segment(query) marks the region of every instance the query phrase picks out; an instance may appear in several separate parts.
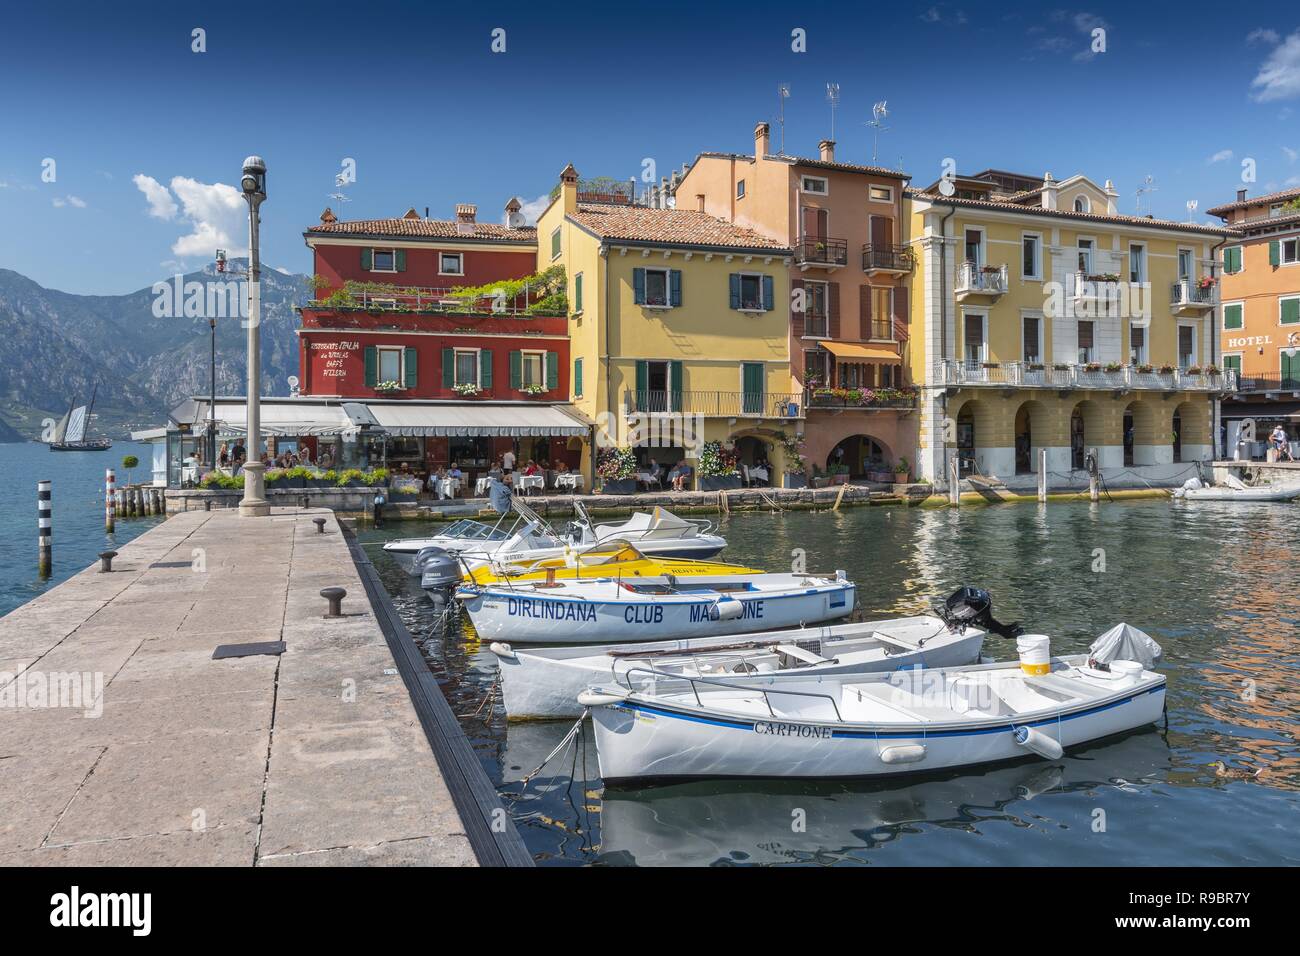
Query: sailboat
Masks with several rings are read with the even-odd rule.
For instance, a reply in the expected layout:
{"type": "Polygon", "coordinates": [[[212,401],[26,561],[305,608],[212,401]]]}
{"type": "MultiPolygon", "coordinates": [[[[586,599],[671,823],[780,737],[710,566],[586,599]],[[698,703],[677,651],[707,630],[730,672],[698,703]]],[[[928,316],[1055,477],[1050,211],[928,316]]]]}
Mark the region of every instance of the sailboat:
{"type": "Polygon", "coordinates": [[[59,421],[49,445],[52,451],[105,451],[113,445],[110,438],[87,438],[86,434],[91,420],[97,389],[97,384],[92,392],[92,397],[88,406],[70,406],[69,410],[59,421]]]}

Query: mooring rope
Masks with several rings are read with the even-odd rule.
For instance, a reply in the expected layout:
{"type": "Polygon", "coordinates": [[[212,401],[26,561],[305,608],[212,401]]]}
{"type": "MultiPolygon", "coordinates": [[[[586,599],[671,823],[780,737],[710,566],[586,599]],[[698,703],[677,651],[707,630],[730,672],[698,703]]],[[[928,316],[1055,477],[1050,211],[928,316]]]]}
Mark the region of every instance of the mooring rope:
{"type": "Polygon", "coordinates": [[[589,708],[584,708],[582,714],[556,747],[537,767],[522,778],[520,782],[521,790],[526,787],[533,777],[539,773],[574,740],[581,729],[585,720],[589,713],[589,708]]]}

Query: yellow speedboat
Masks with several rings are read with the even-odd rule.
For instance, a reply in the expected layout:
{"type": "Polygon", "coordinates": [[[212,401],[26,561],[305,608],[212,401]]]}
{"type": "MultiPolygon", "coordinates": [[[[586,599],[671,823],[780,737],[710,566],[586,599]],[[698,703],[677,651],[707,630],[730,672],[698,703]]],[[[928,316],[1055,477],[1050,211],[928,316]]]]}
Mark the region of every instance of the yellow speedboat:
{"type": "Polygon", "coordinates": [[[465,581],[483,585],[495,583],[607,578],[693,578],[730,579],[765,573],[761,570],[740,565],[704,560],[663,557],[648,557],[626,542],[615,541],[587,549],[569,549],[562,555],[525,562],[505,564],[490,561],[474,568],[465,575],[465,581]]]}

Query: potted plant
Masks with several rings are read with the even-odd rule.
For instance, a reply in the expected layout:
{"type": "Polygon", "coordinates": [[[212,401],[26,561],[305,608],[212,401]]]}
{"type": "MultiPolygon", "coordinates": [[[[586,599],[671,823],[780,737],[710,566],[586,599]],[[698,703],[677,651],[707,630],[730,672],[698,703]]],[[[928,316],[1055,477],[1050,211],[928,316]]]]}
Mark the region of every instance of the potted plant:
{"type": "Polygon", "coordinates": [[[823,472],[822,468],[817,465],[813,466],[812,484],[814,488],[823,488],[827,486],[829,482],[828,477],[823,472]]]}
{"type": "Polygon", "coordinates": [[[1209,275],[1203,275],[1198,282],[1198,288],[1205,290],[1213,288],[1217,283],[1217,278],[1209,275]]]}
{"type": "Polygon", "coordinates": [[[1112,361],[1105,364],[1105,371],[1109,373],[1116,373],[1122,371],[1122,365],[1118,362],[1112,361]]]}
{"type": "Polygon", "coordinates": [[[1200,366],[1193,365],[1185,368],[1185,373],[1189,375],[1198,376],[1201,374],[1202,370],[1200,366]]]}
{"type": "Polygon", "coordinates": [[[1169,364],[1164,364],[1159,367],[1159,373],[1165,375],[1173,374],[1175,370],[1174,366],[1169,364]]]}
{"type": "Polygon", "coordinates": [[[734,489],[742,486],[735,453],[724,449],[719,441],[711,441],[704,444],[699,460],[699,488],[703,491],[716,491],[734,489]]]}
{"type": "Polygon", "coordinates": [[[910,477],[910,465],[905,457],[900,457],[894,468],[894,482],[897,484],[907,484],[910,477]]]}
{"type": "Polygon", "coordinates": [[[404,387],[401,383],[391,380],[386,380],[375,383],[374,390],[380,394],[395,394],[405,391],[404,387]]]}
{"type": "Polygon", "coordinates": [[[1086,362],[1083,367],[1086,372],[1096,372],[1101,371],[1102,367],[1100,363],[1096,362],[1086,362]]]}
{"type": "Polygon", "coordinates": [[[834,485],[847,484],[849,480],[849,466],[844,463],[829,464],[827,469],[829,484],[834,485]]]}
{"type": "Polygon", "coordinates": [[[520,391],[521,392],[528,395],[537,396],[544,394],[547,391],[543,385],[536,383],[521,386],[520,391]]]}
{"type": "Polygon", "coordinates": [[[1067,363],[1054,363],[1052,367],[1054,371],[1068,371],[1070,367],[1067,363]]]}
{"type": "Polygon", "coordinates": [[[133,455],[125,455],[122,460],[122,467],[127,471],[127,479],[126,483],[129,487],[131,483],[131,471],[139,465],[139,461],[137,457],[133,455]]]}
{"type": "Polygon", "coordinates": [[[780,431],[777,437],[777,441],[783,452],[784,466],[782,487],[795,489],[807,487],[807,464],[803,455],[804,443],[799,436],[780,431]]]}
{"type": "Polygon", "coordinates": [[[338,487],[344,488],[361,486],[365,484],[365,473],[358,469],[347,469],[338,473],[335,484],[338,487]]]}
{"type": "Polygon", "coordinates": [[[629,446],[602,449],[597,457],[596,476],[602,480],[601,494],[634,494],[636,490],[635,472],[636,464],[635,454],[629,446]]]}
{"type": "Polygon", "coordinates": [[[480,389],[478,385],[474,383],[457,383],[452,386],[452,389],[455,394],[465,397],[471,397],[480,394],[480,389]]]}
{"type": "Polygon", "coordinates": [[[1144,374],[1148,374],[1154,372],[1154,367],[1150,364],[1143,363],[1137,366],[1137,372],[1144,374]]]}
{"type": "Polygon", "coordinates": [[[1222,370],[1218,367],[1212,364],[1205,366],[1204,371],[1206,375],[1213,377],[1217,377],[1222,374],[1222,370]]]}

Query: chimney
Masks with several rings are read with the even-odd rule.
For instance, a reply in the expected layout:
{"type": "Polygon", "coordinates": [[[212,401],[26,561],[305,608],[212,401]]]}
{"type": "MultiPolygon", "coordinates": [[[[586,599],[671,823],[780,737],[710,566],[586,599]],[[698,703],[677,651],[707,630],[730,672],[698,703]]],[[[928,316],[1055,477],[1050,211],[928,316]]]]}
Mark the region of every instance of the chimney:
{"type": "Polygon", "coordinates": [[[1112,181],[1108,179],[1105,184],[1104,189],[1107,199],[1107,215],[1112,216],[1118,215],[1118,193],[1112,181]]]}
{"type": "Polygon", "coordinates": [[[321,223],[326,224],[337,222],[337,216],[333,213],[331,208],[327,207],[320,216],[321,223]]]}
{"type": "Polygon", "coordinates": [[[578,189],[578,173],[571,163],[564,168],[560,175],[561,196],[563,207],[563,211],[566,216],[576,212],[578,203],[577,195],[578,189]]]}
{"type": "Polygon", "coordinates": [[[819,144],[820,159],[824,162],[835,162],[834,154],[835,142],[831,140],[822,140],[819,144]]]}
{"type": "Polygon", "coordinates": [[[513,228],[512,221],[514,217],[522,208],[522,204],[517,197],[512,197],[507,203],[505,207],[505,224],[513,228]]]}
{"type": "Polygon", "coordinates": [[[1043,178],[1042,201],[1042,208],[1054,210],[1058,208],[1058,185],[1050,172],[1046,172],[1043,178]]]}
{"type": "Polygon", "coordinates": [[[402,217],[402,218],[408,220],[417,220],[421,218],[419,214],[414,207],[410,207],[402,217]]]}
{"type": "Polygon", "coordinates": [[[770,125],[766,122],[761,122],[756,125],[754,132],[755,138],[755,159],[760,160],[766,158],[769,153],[770,141],[770,125]]]}
{"type": "Polygon", "coordinates": [[[1242,188],[1237,190],[1236,195],[1236,202],[1243,202],[1246,200],[1247,192],[1246,188],[1242,188]]]}
{"type": "Polygon", "coordinates": [[[705,204],[706,199],[705,194],[696,194],[697,206],[697,211],[702,213],[706,211],[705,204]]]}
{"type": "Polygon", "coordinates": [[[475,224],[477,209],[475,204],[457,204],[455,208],[456,220],[459,223],[475,224]]]}

